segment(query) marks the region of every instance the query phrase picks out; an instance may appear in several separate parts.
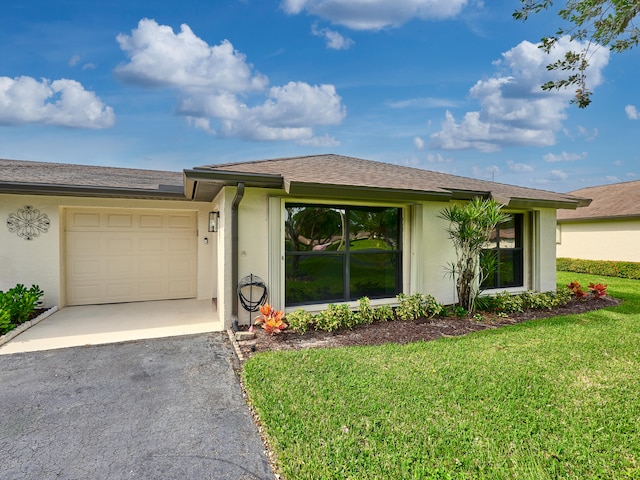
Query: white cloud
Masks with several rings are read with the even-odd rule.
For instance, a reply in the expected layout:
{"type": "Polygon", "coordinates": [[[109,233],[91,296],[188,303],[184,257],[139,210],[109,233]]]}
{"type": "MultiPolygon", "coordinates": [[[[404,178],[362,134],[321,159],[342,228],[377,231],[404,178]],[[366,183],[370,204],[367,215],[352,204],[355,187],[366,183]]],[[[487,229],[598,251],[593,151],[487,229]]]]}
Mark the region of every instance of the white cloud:
{"type": "Polygon", "coordinates": [[[268,82],[265,76],[252,73],[252,65],[248,64],[244,55],[236,51],[231,43],[225,39],[218,45],[212,47],[196,36],[186,24],[181,25],[181,32],[176,35],[171,27],[157,24],[154,20],[142,19],[130,35],[118,34],[117,40],[121,48],[129,57],[130,61],[116,68],[115,73],[123,81],[144,86],[169,87],[216,90],[230,92],[244,92],[263,89],[268,82]]]}
{"type": "Polygon", "coordinates": [[[340,144],[336,139],[332,137],[327,135],[321,136],[315,136],[309,139],[298,140],[298,144],[302,145],[314,147],[321,147],[325,148],[339,146],[340,144]]]}
{"type": "MultiPolygon", "coordinates": [[[[562,122],[566,116],[566,110],[574,93],[570,90],[544,92],[539,86],[558,73],[549,73],[545,66],[570,50],[580,49],[581,45],[570,41],[568,37],[562,37],[549,57],[535,44],[525,41],[503,54],[502,59],[493,64],[501,71],[489,79],[478,81],[470,90],[470,97],[480,102],[480,110],[467,112],[459,123],[449,110],[442,124],[441,130],[431,136],[434,147],[446,149],[476,149],[486,152],[497,151],[507,145],[548,146],[556,144],[556,133],[562,129],[562,122]]],[[[608,62],[609,52],[606,48],[595,49],[588,72],[591,89],[602,83],[601,71],[608,62]]]]}
{"type": "Polygon", "coordinates": [[[605,176],[606,181],[613,183],[619,183],[620,181],[620,179],[616,176],[605,176]]]}
{"type": "Polygon", "coordinates": [[[326,43],[327,48],[338,50],[345,50],[350,48],[355,43],[351,39],[343,36],[339,33],[335,31],[331,30],[327,28],[319,28],[317,24],[312,24],[312,35],[324,38],[326,43]]]}
{"type": "Polygon", "coordinates": [[[112,127],[115,122],[115,117],[112,107],[106,105],[92,92],[85,90],[79,82],[67,79],[61,79],[53,81],[46,79],[39,81],[31,77],[23,76],[14,79],[7,77],[0,77],[0,124],[9,125],[40,124],[79,128],[91,128],[96,129],[112,127]]]}
{"type": "Polygon", "coordinates": [[[619,167],[623,165],[623,162],[621,160],[617,160],[613,162],[614,165],[619,167]]]}
{"type": "Polygon", "coordinates": [[[378,30],[389,27],[397,27],[414,18],[421,19],[444,19],[454,17],[460,13],[463,8],[467,4],[467,0],[450,0],[446,2],[439,0],[282,0],[281,5],[284,11],[289,14],[299,14],[305,11],[309,14],[323,18],[335,24],[342,25],[355,30],[378,30]]]}
{"type": "Polygon", "coordinates": [[[417,136],[415,136],[413,141],[414,145],[418,150],[422,150],[424,147],[424,141],[421,137],[417,136]]]}
{"type": "Polygon", "coordinates": [[[427,162],[430,164],[435,164],[452,163],[453,159],[449,157],[444,157],[443,155],[439,154],[433,154],[431,153],[427,155],[427,162]]]}
{"type": "Polygon", "coordinates": [[[599,134],[599,129],[595,128],[591,131],[586,128],[583,126],[579,126],[577,127],[579,135],[583,137],[588,141],[592,141],[596,139],[597,138],[599,134]]]}
{"type": "Polygon", "coordinates": [[[550,174],[553,180],[566,180],[568,177],[567,173],[561,170],[551,170],[550,174]]]}
{"type": "Polygon", "coordinates": [[[69,59],[68,64],[68,65],[72,67],[77,65],[80,62],[81,58],[79,55],[74,55],[69,59]]]}
{"type": "Polygon", "coordinates": [[[507,160],[508,170],[512,172],[519,173],[524,173],[531,172],[534,170],[532,165],[521,163],[516,163],[510,160],[507,160]]]}
{"type": "Polygon", "coordinates": [[[419,98],[415,98],[391,102],[387,102],[387,106],[395,109],[412,108],[426,109],[431,108],[454,108],[459,106],[459,102],[446,99],[427,97],[423,97],[419,98]]]}
{"type": "Polygon", "coordinates": [[[631,105],[626,105],[625,110],[627,117],[631,120],[636,120],[640,119],[640,115],[638,111],[635,106],[631,105]]]}
{"type": "Polygon", "coordinates": [[[236,137],[252,140],[289,140],[316,146],[335,145],[337,140],[327,136],[315,137],[314,127],[339,124],[345,117],[346,111],[333,85],[312,85],[302,82],[290,82],[283,86],[268,87],[268,77],[255,72],[242,53],[237,51],[227,39],[213,48],[195,35],[187,25],[182,25],[180,33],[175,34],[170,27],[159,25],[154,20],[142,19],[129,36],[120,34],[117,40],[131,61],[116,68],[116,75],[124,81],[145,87],[166,87],[175,89],[179,95],[176,113],[186,117],[190,124],[211,134],[228,137],[236,137]],[[266,95],[264,103],[255,102],[255,94],[266,95]],[[247,98],[254,99],[253,105],[249,104],[247,98]]]}
{"type": "Polygon", "coordinates": [[[576,153],[569,153],[563,150],[560,154],[556,154],[550,153],[544,155],[543,158],[546,162],[554,163],[557,162],[568,162],[572,161],[585,160],[588,156],[588,152],[576,153]]]}

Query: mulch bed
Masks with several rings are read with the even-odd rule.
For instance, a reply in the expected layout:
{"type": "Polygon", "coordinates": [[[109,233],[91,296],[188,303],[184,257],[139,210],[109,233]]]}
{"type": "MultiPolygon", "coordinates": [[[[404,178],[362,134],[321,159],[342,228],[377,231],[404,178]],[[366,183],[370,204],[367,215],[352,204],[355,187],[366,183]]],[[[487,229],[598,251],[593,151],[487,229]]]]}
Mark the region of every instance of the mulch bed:
{"type": "Polygon", "coordinates": [[[577,314],[619,304],[620,300],[609,297],[601,299],[573,300],[565,306],[549,310],[533,310],[504,317],[481,312],[483,320],[476,320],[472,318],[444,317],[437,317],[430,319],[423,318],[411,321],[377,322],[370,325],[361,325],[349,330],[341,330],[334,332],[310,331],[302,335],[291,331],[286,331],[277,335],[267,335],[261,327],[255,328],[256,339],[239,342],[241,351],[246,359],[256,352],[272,350],[292,350],[349,346],[374,345],[389,343],[405,344],[411,342],[433,340],[442,337],[458,336],[490,328],[498,328],[502,326],[515,324],[530,320],[563,315],[577,314]]]}

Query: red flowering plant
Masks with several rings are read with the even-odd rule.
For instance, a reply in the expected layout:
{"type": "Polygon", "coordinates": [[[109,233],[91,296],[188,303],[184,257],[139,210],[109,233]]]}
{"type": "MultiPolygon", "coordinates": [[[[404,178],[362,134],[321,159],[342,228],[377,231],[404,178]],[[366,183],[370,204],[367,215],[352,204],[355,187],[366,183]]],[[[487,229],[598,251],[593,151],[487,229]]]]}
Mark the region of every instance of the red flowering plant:
{"type": "Polygon", "coordinates": [[[599,283],[595,284],[593,282],[589,284],[588,288],[591,294],[596,298],[600,299],[605,297],[607,293],[606,290],[608,285],[599,283]]]}
{"type": "Polygon", "coordinates": [[[567,286],[571,291],[578,299],[582,299],[587,295],[580,284],[576,281],[574,281],[567,285],[567,286]]]}
{"type": "Polygon", "coordinates": [[[274,310],[268,303],[260,307],[261,315],[257,316],[254,321],[255,325],[261,325],[266,332],[273,335],[280,333],[289,326],[283,321],[284,313],[282,310],[274,310]]]}

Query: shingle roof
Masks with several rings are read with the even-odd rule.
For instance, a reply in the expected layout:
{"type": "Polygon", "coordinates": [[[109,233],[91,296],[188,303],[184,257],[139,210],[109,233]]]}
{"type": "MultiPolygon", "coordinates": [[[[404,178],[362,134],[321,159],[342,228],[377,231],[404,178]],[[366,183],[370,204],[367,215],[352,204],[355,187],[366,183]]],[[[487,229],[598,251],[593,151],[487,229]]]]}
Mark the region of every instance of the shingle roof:
{"type": "Polygon", "coordinates": [[[409,167],[337,155],[316,155],[301,157],[283,158],[237,163],[230,163],[198,167],[199,170],[281,175],[285,182],[293,182],[354,187],[360,187],[441,193],[451,193],[452,191],[483,192],[501,199],[517,199],[566,204],[568,208],[576,208],[581,199],[565,194],[474,179],[409,167]]]}
{"type": "Polygon", "coordinates": [[[573,211],[566,211],[558,212],[558,221],[570,220],[616,218],[625,217],[640,217],[640,181],[628,182],[606,185],[591,187],[569,192],[570,195],[591,198],[592,202],[588,207],[573,211]]]}
{"type": "Polygon", "coordinates": [[[84,191],[103,192],[138,192],[142,195],[148,193],[153,196],[175,196],[179,194],[183,195],[183,172],[174,172],[84,165],[38,162],[0,159],[0,185],[3,189],[14,188],[22,185],[33,188],[35,192],[39,187],[45,189],[44,194],[57,189],[63,192],[67,190],[79,193],[84,191]]]}

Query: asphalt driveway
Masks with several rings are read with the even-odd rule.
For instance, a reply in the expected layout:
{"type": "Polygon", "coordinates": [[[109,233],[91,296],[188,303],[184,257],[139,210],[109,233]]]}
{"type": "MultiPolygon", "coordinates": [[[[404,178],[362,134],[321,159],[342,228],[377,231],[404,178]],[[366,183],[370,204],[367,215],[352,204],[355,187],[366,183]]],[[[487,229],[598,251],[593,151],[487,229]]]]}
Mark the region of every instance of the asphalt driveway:
{"type": "Polygon", "coordinates": [[[188,336],[144,340],[122,343],[13,354],[0,356],[0,478],[9,480],[34,479],[181,479],[251,480],[273,479],[258,433],[243,399],[232,365],[232,349],[225,341],[225,333],[208,333],[188,336]]]}

